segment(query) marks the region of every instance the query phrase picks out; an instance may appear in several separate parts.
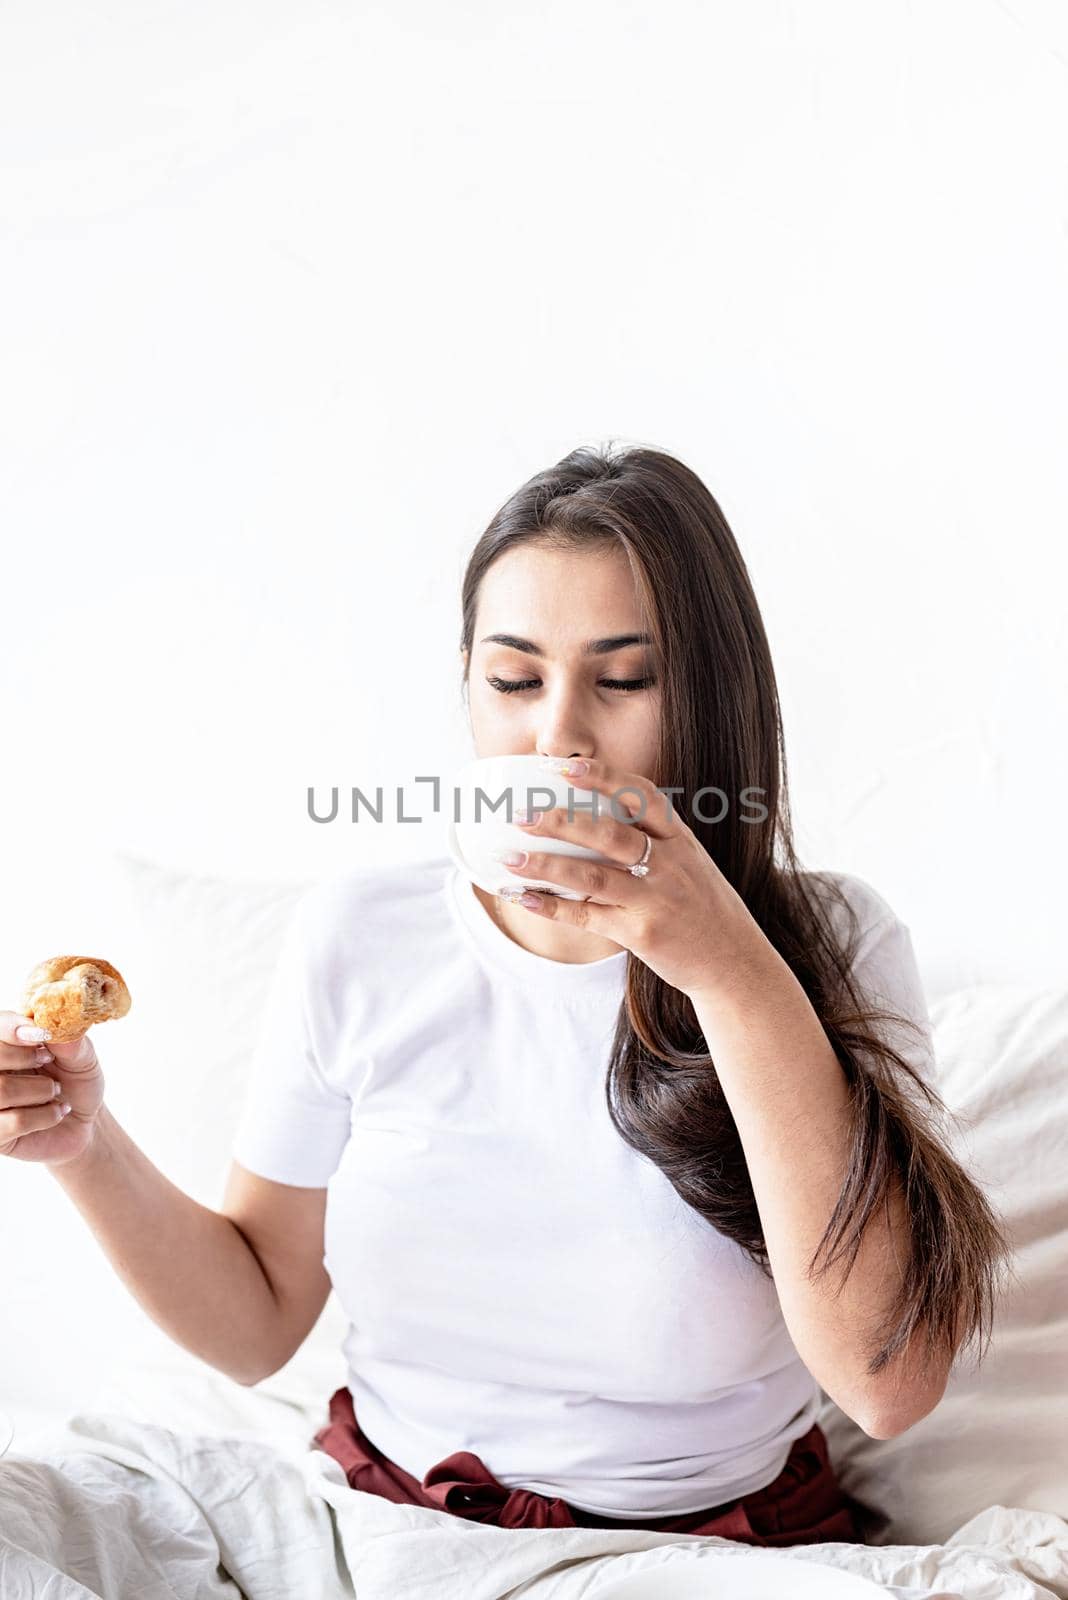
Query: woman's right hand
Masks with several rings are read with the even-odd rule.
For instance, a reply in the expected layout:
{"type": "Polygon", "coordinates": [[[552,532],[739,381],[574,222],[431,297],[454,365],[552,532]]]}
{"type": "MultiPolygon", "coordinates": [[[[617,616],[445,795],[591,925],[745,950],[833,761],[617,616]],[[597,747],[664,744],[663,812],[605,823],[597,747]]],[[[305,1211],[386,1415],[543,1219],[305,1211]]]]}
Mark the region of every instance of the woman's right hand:
{"type": "Polygon", "coordinates": [[[82,1154],[92,1142],[104,1096],[104,1076],[88,1033],[69,1041],[40,1043],[19,1038],[16,1029],[34,1029],[33,1020],[14,1011],[0,1011],[0,1153],[17,1159],[62,1164],[82,1154]],[[60,1109],[63,1103],[71,1108],[65,1115],[60,1109]],[[54,1093],[53,1082],[60,1084],[59,1094],[54,1093]]]}

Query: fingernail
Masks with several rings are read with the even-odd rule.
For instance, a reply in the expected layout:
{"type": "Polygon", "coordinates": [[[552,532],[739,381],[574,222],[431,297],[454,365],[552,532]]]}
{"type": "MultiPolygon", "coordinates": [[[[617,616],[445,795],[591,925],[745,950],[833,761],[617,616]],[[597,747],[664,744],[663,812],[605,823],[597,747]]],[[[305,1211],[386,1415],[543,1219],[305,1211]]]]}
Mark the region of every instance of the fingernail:
{"type": "Polygon", "coordinates": [[[53,1099],[62,1093],[62,1085],[55,1080],[52,1080],[52,1087],[53,1099]]]}
{"type": "Polygon", "coordinates": [[[515,812],[513,819],[515,823],[521,826],[531,824],[537,822],[544,813],[540,810],[532,810],[522,809],[515,812]]]}
{"type": "Polygon", "coordinates": [[[49,1031],[32,1025],[21,1025],[16,1028],[16,1038],[24,1042],[35,1043],[51,1039],[52,1035],[49,1031]]]}
{"type": "Polygon", "coordinates": [[[61,1116],[67,1115],[71,1110],[70,1104],[64,1101],[60,1107],[61,1116]]]}
{"type": "Polygon", "coordinates": [[[528,860],[528,852],[509,850],[495,851],[495,859],[510,866],[521,866],[528,860]]]}

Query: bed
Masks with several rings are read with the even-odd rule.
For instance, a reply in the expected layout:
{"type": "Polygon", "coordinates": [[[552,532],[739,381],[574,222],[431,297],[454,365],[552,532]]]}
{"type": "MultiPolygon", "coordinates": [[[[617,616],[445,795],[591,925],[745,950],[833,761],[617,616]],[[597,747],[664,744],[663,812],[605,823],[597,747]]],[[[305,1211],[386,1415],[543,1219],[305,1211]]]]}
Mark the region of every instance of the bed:
{"type": "MultiPolygon", "coordinates": [[[[716,1557],[740,1547],[712,1537],[591,1529],[503,1530],[420,1508],[395,1506],[349,1488],[338,1465],[309,1444],[343,1375],[341,1312],[331,1297],[317,1327],[289,1365],[254,1389],[237,1386],[165,1338],[130,1297],[52,1175],[16,1162],[0,1162],[6,1314],[0,1327],[0,1410],[9,1414],[15,1434],[0,1462],[0,1594],[3,1600],[238,1596],[412,1600],[605,1600],[624,1577],[686,1564],[713,1594],[731,1595],[730,1575],[715,1580],[716,1557]]],[[[1068,1594],[1068,990],[984,984],[947,995],[931,1006],[940,1088],[952,1112],[958,1154],[986,1187],[1014,1239],[1016,1278],[1000,1309],[986,1361],[958,1368],[937,1410],[893,1440],[871,1440],[827,1398],[820,1418],[843,1486],[864,1508],[867,1544],[799,1546],[779,1554],[865,1576],[906,1600],[1024,1600],[1068,1594]]],[[[55,906],[0,947],[9,995],[24,966],[59,945],[108,956],[124,971],[135,999],[129,1018],[99,1030],[111,1108],[160,1168],[202,1204],[220,1203],[252,1033],[285,922],[303,885],[199,877],[119,854],[93,865],[57,919],[55,906]],[[177,978],[197,1004],[175,1016],[177,978]]]]}

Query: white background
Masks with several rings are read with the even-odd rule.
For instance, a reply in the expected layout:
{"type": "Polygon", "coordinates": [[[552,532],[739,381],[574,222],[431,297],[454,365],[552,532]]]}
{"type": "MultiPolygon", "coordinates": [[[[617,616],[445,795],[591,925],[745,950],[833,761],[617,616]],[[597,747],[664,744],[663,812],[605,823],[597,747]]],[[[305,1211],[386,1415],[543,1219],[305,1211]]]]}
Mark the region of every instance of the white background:
{"type": "Polygon", "coordinates": [[[9,1006],[28,967],[64,944],[67,862],[119,847],[188,870],[295,881],[439,848],[429,826],[313,825],[305,791],[404,784],[470,755],[459,680],[459,583],[468,551],[495,509],[521,482],[580,443],[647,443],[683,458],[720,499],[748,563],[770,635],[784,708],[794,811],[804,863],[860,873],[909,923],[931,998],[971,981],[1063,979],[1067,669],[1063,635],[1068,417],[1068,22],[1053,0],[924,4],[467,3],[31,3],[0,10],[3,624],[2,1001],[9,1006]]]}

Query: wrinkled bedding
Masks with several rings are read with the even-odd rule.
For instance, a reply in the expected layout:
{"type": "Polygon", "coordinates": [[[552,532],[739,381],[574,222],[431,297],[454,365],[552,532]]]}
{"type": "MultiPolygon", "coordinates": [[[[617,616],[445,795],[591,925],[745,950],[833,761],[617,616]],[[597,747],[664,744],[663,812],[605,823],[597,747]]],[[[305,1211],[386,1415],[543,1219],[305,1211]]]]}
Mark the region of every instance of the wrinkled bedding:
{"type": "MultiPolygon", "coordinates": [[[[711,1584],[717,1552],[744,1548],[720,1538],[630,1530],[570,1529],[504,1530],[421,1508],[398,1506],[349,1488],[338,1463],[307,1445],[303,1421],[259,1435],[247,1426],[217,1433],[168,1427],[116,1412],[84,1411],[26,1437],[0,1460],[0,1595],[11,1600],[285,1600],[520,1600],[592,1600],[624,1576],[670,1563],[705,1563],[711,1594],[731,1595],[711,1584]]],[[[1050,1513],[992,1506],[960,1528],[945,1545],[867,1547],[832,1542],[776,1552],[798,1561],[821,1562],[867,1577],[903,1600],[1068,1600],[1068,1522],[1050,1513]]]]}

